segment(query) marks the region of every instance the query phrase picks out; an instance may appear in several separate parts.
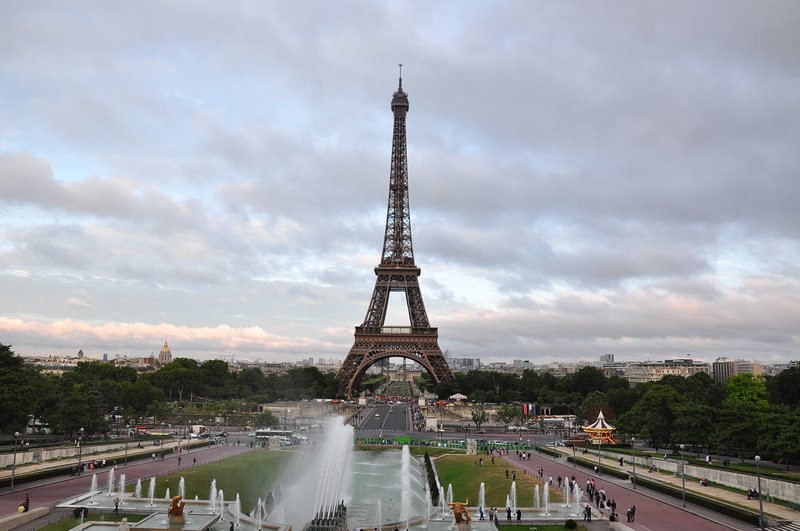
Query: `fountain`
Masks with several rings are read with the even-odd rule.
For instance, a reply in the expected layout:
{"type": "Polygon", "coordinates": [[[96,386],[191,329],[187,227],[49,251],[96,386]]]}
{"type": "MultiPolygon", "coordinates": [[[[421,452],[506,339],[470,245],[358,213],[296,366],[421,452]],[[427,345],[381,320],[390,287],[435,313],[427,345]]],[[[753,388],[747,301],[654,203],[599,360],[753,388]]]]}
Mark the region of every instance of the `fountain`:
{"type": "Polygon", "coordinates": [[[516,514],[517,508],[517,498],[516,485],[516,481],[512,481],[509,497],[510,497],[510,506],[512,510],[512,513],[516,514]]]}
{"type": "Polygon", "coordinates": [[[534,496],[533,498],[534,508],[538,509],[541,507],[540,492],[540,488],[538,482],[534,487],[534,496]]]}
{"type": "Polygon", "coordinates": [[[108,474],[108,478],[107,493],[108,497],[113,495],[114,482],[115,476],[115,472],[116,468],[112,467],[108,474]]]}
{"type": "Polygon", "coordinates": [[[236,495],[234,510],[234,518],[235,524],[237,527],[240,525],[241,505],[240,496],[238,492],[236,495]]]}
{"type": "Polygon", "coordinates": [[[149,484],[148,497],[149,495],[149,505],[152,507],[154,504],[155,482],[155,477],[151,477],[149,484]]]}
{"type": "Polygon", "coordinates": [[[126,480],[126,474],[124,473],[120,475],[119,488],[119,493],[120,503],[124,503],[124,499],[126,480]]]}
{"type": "Polygon", "coordinates": [[[544,485],[543,494],[544,515],[549,515],[549,487],[547,483],[545,483],[544,485]]]}
{"type": "Polygon", "coordinates": [[[138,498],[137,499],[142,497],[142,487],[141,478],[138,478],[136,484],[134,494],[134,498],[138,498]]]}
{"type": "Polygon", "coordinates": [[[209,498],[209,507],[212,513],[215,511],[217,493],[216,479],[212,479],[210,487],[209,498]]]}
{"type": "Polygon", "coordinates": [[[411,459],[410,454],[410,448],[405,444],[402,448],[401,459],[401,504],[400,521],[406,523],[406,528],[408,528],[408,524],[411,514],[411,501],[410,496],[412,496],[409,470],[410,472],[410,463],[411,459]]]}
{"type": "Polygon", "coordinates": [[[92,474],[90,489],[91,496],[90,500],[90,504],[93,505],[97,502],[94,501],[95,494],[97,489],[97,477],[96,472],[92,474]]]}
{"type": "Polygon", "coordinates": [[[449,504],[453,503],[453,489],[452,484],[448,484],[447,495],[447,503],[449,504]]]}
{"type": "MultiPolygon", "coordinates": [[[[222,489],[220,489],[217,494],[218,506],[218,514],[221,516],[225,515],[224,514],[224,507],[225,509],[224,500],[224,493],[222,489]]],[[[212,513],[214,512],[212,509],[212,513]]]]}
{"type": "Polygon", "coordinates": [[[167,486],[165,496],[165,500],[169,501],[171,498],[170,492],[170,488],[168,487],[167,486]]]}
{"type": "Polygon", "coordinates": [[[581,514],[581,502],[582,492],[580,488],[575,483],[575,490],[573,494],[574,500],[574,510],[572,514],[573,516],[577,516],[581,514]]]}
{"type": "Polygon", "coordinates": [[[382,504],[380,499],[378,499],[377,502],[377,524],[376,528],[380,530],[381,529],[382,529],[383,522],[382,517],[382,504]]]}
{"type": "Polygon", "coordinates": [[[563,507],[569,507],[570,505],[570,493],[567,482],[564,482],[563,485],[562,492],[564,499],[563,507]]]}
{"type": "Polygon", "coordinates": [[[185,498],[185,479],[184,477],[180,477],[178,487],[178,495],[179,495],[183,498],[185,498]]]}
{"type": "Polygon", "coordinates": [[[353,427],[344,424],[341,417],[327,419],[324,425],[325,437],[317,442],[313,447],[306,448],[307,452],[299,459],[295,459],[284,472],[284,477],[289,479],[278,483],[290,485],[285,487],[278,507],[282,517],[281,523],[292,526],[293,529],[303,529],[308,522],[322,510],[335,507],[341,500],[349,497],[351,476],[350,471],[353,464],[353,427]]]}
{"type": "Polygon", "coordinates": [[[482,511],[485,506],[485,485],[482,481],[479,488],[478,505],[482,511]]]}

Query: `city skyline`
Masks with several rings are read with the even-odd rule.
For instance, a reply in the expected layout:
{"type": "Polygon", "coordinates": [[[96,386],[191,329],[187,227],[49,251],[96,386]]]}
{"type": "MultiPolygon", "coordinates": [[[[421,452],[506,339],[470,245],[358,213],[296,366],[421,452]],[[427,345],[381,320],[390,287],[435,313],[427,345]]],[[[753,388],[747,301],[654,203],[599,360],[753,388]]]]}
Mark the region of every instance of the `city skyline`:
{"type": "Polygon", "coordinates": [[[88,1],[66,7],[56,3],[16,4],[0,22],[0,246],[0,341],[23,355],[156,352],[167,337],[173,350],[204,357],[232,355],[280,362],[312,357],[345,359],[374,283],[384,229],[392,130],[391,96],[397,85],[397,63],[403,63],[403,88],[409,94],[408,135],[409,192],[420,287],[443,351],[484,360],[586,361],[607,353],[630,360],[731,356],[778,364],[800,357],[800,181],[800,129],[800,36],[793,28],[800,6],[787,1],[764,8],[748,2],[583,5],[444,3],[253,4],[244,2],[136,3],[124,6],[88,1]]]}

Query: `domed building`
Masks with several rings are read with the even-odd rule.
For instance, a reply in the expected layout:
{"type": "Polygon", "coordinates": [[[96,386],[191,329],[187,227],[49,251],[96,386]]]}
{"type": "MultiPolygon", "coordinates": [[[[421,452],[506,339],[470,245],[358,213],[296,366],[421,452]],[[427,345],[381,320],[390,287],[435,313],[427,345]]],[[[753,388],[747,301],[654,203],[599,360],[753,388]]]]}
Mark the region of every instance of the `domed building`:
{"type": "Polygon", "coordinates": [[[164,345],[162,348],[159,355],[159,362],[161,366],[164,366],[172,361],[172,355],[166,339],[164,345]]]}

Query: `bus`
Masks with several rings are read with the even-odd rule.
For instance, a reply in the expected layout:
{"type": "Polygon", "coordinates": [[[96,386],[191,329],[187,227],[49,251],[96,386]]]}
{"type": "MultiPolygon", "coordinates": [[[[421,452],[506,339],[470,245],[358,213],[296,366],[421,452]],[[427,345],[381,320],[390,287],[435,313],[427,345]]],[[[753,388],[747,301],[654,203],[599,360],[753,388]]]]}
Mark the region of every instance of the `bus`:
{"type": "Polygon", "coordinates": [[[255,439],[260,440],[268,440],[272,437],[287,437],[291,440],[293,435],[292,431],[280,430],[273,429],[269,428],[264,428],[260,429],[257,429],[254,434],[255,439]]]}

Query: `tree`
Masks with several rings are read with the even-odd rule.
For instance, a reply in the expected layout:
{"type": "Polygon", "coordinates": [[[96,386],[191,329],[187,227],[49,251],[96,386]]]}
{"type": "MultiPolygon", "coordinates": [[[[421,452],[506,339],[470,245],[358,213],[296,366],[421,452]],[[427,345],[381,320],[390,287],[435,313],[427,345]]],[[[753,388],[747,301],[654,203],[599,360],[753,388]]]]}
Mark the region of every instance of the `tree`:
{"type": "Polygon", "coordinates": [[[480,408],[472,410],[471,413],[472,420],[478,430],[480,430],[483,423],[484,423],[488,420],[488,416],[484,408],[480,406],[480,408]]]}
{"type": "Polygon", "coordinates": [[[738,454],[743,462],[747,454],[761,451],[763,447],[759,447],[759,429],[763,424],[763,413],[756,405],[744,402],[728,401],[719,412],[718,422],[715,427],[713,437],[715,442],[715,446],[725,453],[738,454]]]}
{"type": "Polygon", "coordinates": [[[270,410],[265,410],[254,418],[254,422],[256,427],[271,427],[279,425],[279,420],[270,410]]]}
{"type": "Polygon", "coordinates": [[[621,430],[626,433],[634,433],[646,436],[658,452],[659,447],[668,446],[675,452],[675,441],[674,437],[677,414],[676,410],[687,401],[672,387],[661,385],[653,385],[630,411],[618,418],[618,424],[621,430]]]}
{"type": "Polygon", "coordinates": [[[521,409],[519,406],[512,404],[503,404],[497,408],[496,415],[499,421],[504,424],[509,425],[516,419],[520,416],[521,409]]]}
{"type": "Polygon", "coordinates": [[[766,382],[763,378],[745,373],[729,378],[726,382],[727,398],[727,402],[733,404],[750,404],[762,411],[766,411],[768,407],[766,382]]]}
{"type": "Polygon", "coordinates": [[[796,407],[800,406],[800,374],[800,366],[796,366],[784,370],[766,382],[769,400],[772,403],[796,407]]]}

